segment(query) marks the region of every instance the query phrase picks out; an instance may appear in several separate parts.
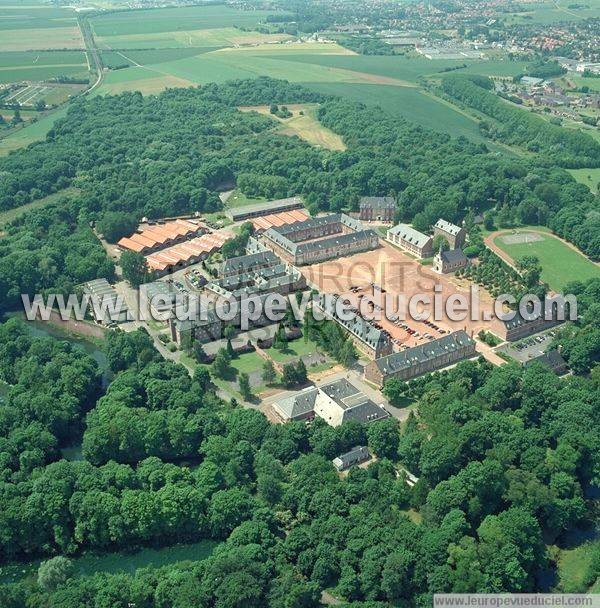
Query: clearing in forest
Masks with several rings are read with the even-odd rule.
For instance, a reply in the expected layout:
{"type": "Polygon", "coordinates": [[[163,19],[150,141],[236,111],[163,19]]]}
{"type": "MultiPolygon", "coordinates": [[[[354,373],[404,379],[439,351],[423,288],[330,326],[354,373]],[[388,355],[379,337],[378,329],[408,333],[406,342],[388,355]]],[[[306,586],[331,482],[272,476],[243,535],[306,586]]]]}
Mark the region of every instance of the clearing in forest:
{"type": "Polygon", "coordinates": [[[261,106],[243,107],[239,110],[246,111],[255,111],[261,114],[267,115],[279,121],[281,125],[277,130],[278,133],[291,136],[298,136],[313,145],[321,147],[326,149],[344,151],[346,147],[340,135],[323,126],[316,117],[316,104],[291,104],[286,106],[293,116],[286,118],[282,118],[270,113],[270,106],[261,106]]]}

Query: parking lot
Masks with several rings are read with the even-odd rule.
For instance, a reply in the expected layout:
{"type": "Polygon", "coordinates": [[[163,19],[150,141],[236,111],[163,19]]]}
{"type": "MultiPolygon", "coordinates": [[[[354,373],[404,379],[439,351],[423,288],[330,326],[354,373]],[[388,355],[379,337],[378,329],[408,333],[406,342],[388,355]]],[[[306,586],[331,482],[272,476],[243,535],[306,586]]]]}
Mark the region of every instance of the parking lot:
{"type": "Polygon", "coordinates": [[[528,337],[512,344],[506,344],[499,347],[496,351],[502,352],[522,363],[527,361],[540,355],[547,351],[558,329],[554,328],[545,332],[528,337]]]}

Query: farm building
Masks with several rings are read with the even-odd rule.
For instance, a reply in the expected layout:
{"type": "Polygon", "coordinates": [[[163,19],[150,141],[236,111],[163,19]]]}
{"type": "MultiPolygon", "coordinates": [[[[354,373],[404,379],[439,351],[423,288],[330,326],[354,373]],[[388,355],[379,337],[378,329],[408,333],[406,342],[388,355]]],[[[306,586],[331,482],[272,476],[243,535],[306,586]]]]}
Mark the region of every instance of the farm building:
{"type": "Polygon", "coordinates": [[[284,422],[295,420],[310,419],[317,415],[330,425],[335,427],[352,420],[365,424],[389,417],[389,413],[381,406],[377,405],[348,381],[344,378],[318,387],[310,387],[291,396],[274,403],[272,408],[276,415],[284,422]]]}
{"type": "Polygon", "coordinates": [[[463,247],[466,239],[466,231],[467,230],[440,218],[434,226],[434,236],[443,236],[447,241],[451,250],[463,247]]]}
{"type": "Polygon", "coordinates": [[[298,197],[289,197],[291,198],[280,199],[251,205],[247,205],[229,210],[225,214],[234,222],[250,220],[257,217],[266,216],[281,212],[290,211],[296,209],[300,209],[304,206],[302,200],[298,197]]]}
{"type": "Polygon", "coordinates": [[[409,225],[400,223],[387,231],[387,240],[392,243],[420,258],[427,258],[433,256],[433,240],[431,236],[422,233],[413,228],[409,225]]]}
{"type": "Polygon", "coordinates": [[[268,229],[262,235],[264,244],[270,248],[280,257],[291,263],[298,265],[312,264],[377,248],[380,240],[374,230],[367,229],[358,221],[344,214],[332,214],[327,216],[311,218],[301,222],[268,229]]]}
{"type": "Polygon", "coordinates": [[[396,208],[395,200],[391,197],[362,197],[359,203],[360,219],[363,221],[381,221],[392,222],[394,219],[396,208]]]}
{"type": "Polygon", "coordinates": [[[183,242],[206,232],[205,227],[197,222],[182,219],[178,219],[171,222],[151,226],[134,234],[129,237],[125,237],[119,240],[117,244],[122,249],[145,254],[153,252],[175,244],[183,242]]]}
{"type": "Polygon", "coordinates": [[[320,296],[318,306],[330,320],[337,322],[342,328],[348,332],[357,348],[368,356],[374,359],[388,355],[392,353],[393,348],[390,336],[386,331],[376,327],[369,321],[363,318],[357,313],[351,313],[351,319],[347,320],[339,317],[336,312],[336,306],[337,298],[329,294],[324,294],[320,296]]]}
{"type": "Polygon", "coordinates": [[[381,388],[387,380],[394,378],[405,381],[453,364],[476,355],[475,343],[463,329],[425,344],[419,345],[391,355],[374,360],[365,367],[365,378],[381,388]]]}
{"type": "Polygon", "coordinates": [[[367,446],[356,446],[351,450],[333,459],[332,462],[335,467],[339,472],[344,471],[353,466],[361,464],[370,460],[370,455],[367,446]]]}

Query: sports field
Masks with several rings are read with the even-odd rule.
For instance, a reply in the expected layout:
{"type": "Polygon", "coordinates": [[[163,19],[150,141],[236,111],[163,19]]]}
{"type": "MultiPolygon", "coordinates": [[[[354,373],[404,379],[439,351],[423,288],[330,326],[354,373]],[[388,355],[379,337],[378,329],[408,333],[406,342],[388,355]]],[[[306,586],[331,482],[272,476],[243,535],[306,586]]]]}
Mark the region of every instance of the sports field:
{"type": "Polygon", "coordinates": [[[591,278],[600,277],[600,266],[592,262],[582,254],[559,239],[547,232],[530,229],[525,229],[518,231],[507,231],[494,237],[493,241],[495,245],[508,255],[512,260],[516,260],[526,255],[533,255],[537,256],[542,267],[542,280],[547,283],[554,291],[560,291],[568,283],[572,281],[584,281],[591,278]]]}

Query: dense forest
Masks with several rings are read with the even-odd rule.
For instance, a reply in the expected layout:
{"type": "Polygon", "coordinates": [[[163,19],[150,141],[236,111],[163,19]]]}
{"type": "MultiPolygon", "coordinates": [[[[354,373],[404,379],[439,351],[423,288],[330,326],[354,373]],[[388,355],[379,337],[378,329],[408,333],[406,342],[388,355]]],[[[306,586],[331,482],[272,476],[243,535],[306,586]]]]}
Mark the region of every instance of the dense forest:
{"type": "MultiPolygon", "coordinates": [[[[509,222],[546,224],[594,257],[600,257],[598,215],[589,212],[597,206],[597,198],[564,171],[547,164],[552,155],[542,148],[540,155],[526,159],[489,153],[485,146],[433,132],[364,105],[321,95],[284,81],[260,78],[198,88],[169,90],[155,97],[131,93],[73,101],[66,117],[55,124],[47,139],[0,160],[0,209],[7,209],[70,186],[77,186],[81,194],[72,196],[68,208],[70,228],[81,242],[90,221],[113,242],[130,231],[143,216],[156,217],[194,211],[214,211],[221,206],[216,190],[238,184],[247,195],[275,198],[301,194],[312,212],[356,207],[360,195],[395,195],[398,199],[398,219],[412,221],[417,228],[425,230],[441,216],[458,223],[469,211],[477,213],[496,208],[500,218],[509,222]],[[324,125],[342,135],[349,149],[340,153],[315,148],[300,139],[274,134],[272,118],[254,113],[239,113],[238,105],[283,104],[320,101],[319,118],[324,125]]],[[[577,158],[577,164],[599,160],[599,145],[568,131],[563,143],[577,158]]],[[[0,246],[11,252],[21,249],[17,242],[31,231],[21,224],[39,221],[40,215],[31,214],[10,232],[0,246]]],[[[476,91],[488,92],[467,80],[476,91]]],[[[7,279],[9,292],[14,281],[7,279]]]]}
{"type": "MultiPolygon", "coordinates": [[[[365,427],[356,422],[333,428],[320,421],[272,426],[261,413],[221,401],[204,367],[190,377],[181,366],[161,360],[146,332],[110,332],[105,350],[115,377],[102,398],[96,363],[62,341],[30,337],[24,324],[12,320],[0,326],[0,375],[10,388],[1,409],[0,553],[3,561],[30,556],[75,556],[86,550],[100,551],[210,539],[221,543],[208,559],[128,574],[57,578],[52,587],[27,581],[0,586],[5,607],[37,606],[56,608],[94,608],[132,605],[150,608],[317,608],[322,590],[331,589],[353,607],[385,607],[387,602],[425,604],[436,591],[536,591],[554,567],[547,544],[594,519],[593,502],[585,499],[589,488],[600,481],[599,374],[560,379],[542,365],[523,368],[511,363],[497,369],[484,362],[464,362],[449,372],[420,379],[416,410],[402,427],[392,418],[365,427]],[[379,458],[366,469],[353,468],[347,477],[337,476],[330,459],[357,444],[366,444],[379,458]],[[62,461],[58,451],[67,429],[83,427],[84,461],[62,461]],[[405,469],[420,477],[414,488],[405,483],[405,469]]],[[[584,322],[570,329],[573,340],[595,323],[599,281],[580,286],[584,322]]],[[[586,578],[593,581],[599,573],[591,569],[586,578]]]]}

